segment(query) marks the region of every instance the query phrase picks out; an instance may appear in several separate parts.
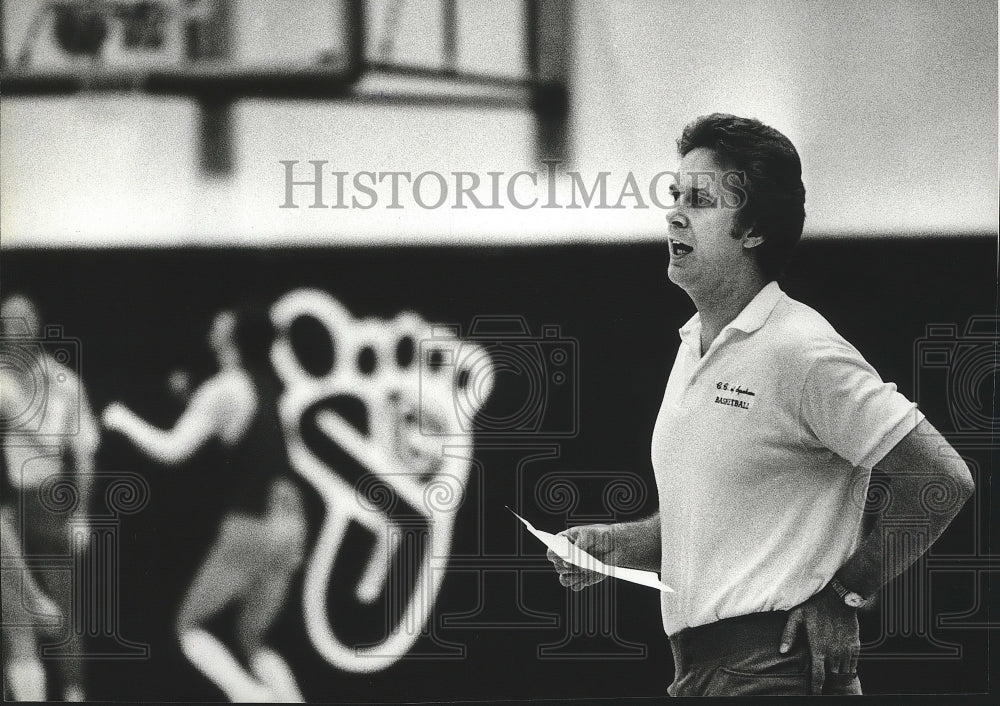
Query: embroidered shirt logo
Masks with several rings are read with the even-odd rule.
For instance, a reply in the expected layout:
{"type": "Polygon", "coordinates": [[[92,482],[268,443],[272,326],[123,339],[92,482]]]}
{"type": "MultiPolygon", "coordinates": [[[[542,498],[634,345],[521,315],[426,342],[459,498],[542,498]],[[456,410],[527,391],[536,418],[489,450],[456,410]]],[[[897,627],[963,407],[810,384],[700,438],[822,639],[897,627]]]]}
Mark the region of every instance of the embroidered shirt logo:
{"type": "Polygon", "coordinates": [[[715,398],[714,403],[737,408],[749,410],[753,405],[756,393],[751,390],[740,385],[727,382],[716,382],[716,389],[718,393],[715,398]]]}

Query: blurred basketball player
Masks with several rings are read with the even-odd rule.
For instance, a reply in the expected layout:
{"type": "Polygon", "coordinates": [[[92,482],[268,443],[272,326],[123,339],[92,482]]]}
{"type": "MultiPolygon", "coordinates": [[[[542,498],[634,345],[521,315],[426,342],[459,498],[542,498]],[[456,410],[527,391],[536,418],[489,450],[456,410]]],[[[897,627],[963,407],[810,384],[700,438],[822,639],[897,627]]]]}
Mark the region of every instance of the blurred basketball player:
{"type": "Polygon", "coordinates": [[[195,666],[225,692],[232,701],[304,701],[290,669],[278,654],[264,646],[263,638],[284,605],[291,578],[300,565],[304,551],[305,525],[301,495],[285,474],[288,464],[277,406],[279,384],[270,367],[269,352],[274,331],[265,315],[237,315],[227,311],[216,315],[208,338],[220,371],[195,390],[185,411],[168,432],[151,426],[120,403],[113,403],[102,414],[106,428],[123,433],[145,454],[164,464],[178,464],[213,445],[221,446],[221,467],[205,470],[227,474],[229,505],[214,542],[180,606],[176,628],[183,652],[195,666]],[[236,655],[205,629],[207,622],[229,605],[238,605],[236,655]]]}
{"type": "MultiPolygon", "coordinates": [[[[25,296],[13,295],[4,300],[0,307],[3,323],[4,369],[3,373],[4,441],[5,480],[11,487],[10,497],[3,497],[9,525],[23,544],[23,552],[30,557],[72,557],[70,532],[85,527],[96,452],[99,444],[99,431],[80,380],[74,372],[47,352],[49,340],[43,343],[37,310],[25,296]],[[77,501],[72,511],[60,512],[46,495],[54,477],[71,478],[77,501]]],[[[54,692],[65,701],[85,700],[82,672],[82,647],[80,636],[72,628],[73,621],[68,619],[69,630],[60,644],[60,657],[53,661],[54,692]]],[[[38,571],[36,577],[45,593],[52,598],[66,617],[71,617],[75,572],[62,570],[38,571]]]]}
{"type": "MultiPolygon", "coordinates": [[[[3,506],[0,510],[0,555],[3,564],[0,573],[0,601],[2,605],[2,625],[0,629],[5,699],[16,701],[42,701],[46,699],[46,673],[40,660],[37,628],[43,627],[38,618],[43,615],[55,617],[59,609],[43,594],[25,564],[16,527],[12,520],[11,507],[3,506]]],[[[5,432],[23,411],[25,402],[20,387],[10,373],[9,365],[0,369],[0,416],[5,432]]],[[[10,500],[6,453],[0,453],[0,499],[5,503],[10,500]]]]}
{"type": "Polygon", "coordinates": [[[0,542],[2,549],[3,569],[0,573],[0,600],[2,604],[2,628],[0,632],[0,643],[4,676],[4,698],[15,701],[44,701],[46,697],[46,673],[39,657],[39,634],[54,635],[53,627],[58,621],[58,608],[41,590],[24,563],[14,525],[7,508],[0,509],[0,542]]]}

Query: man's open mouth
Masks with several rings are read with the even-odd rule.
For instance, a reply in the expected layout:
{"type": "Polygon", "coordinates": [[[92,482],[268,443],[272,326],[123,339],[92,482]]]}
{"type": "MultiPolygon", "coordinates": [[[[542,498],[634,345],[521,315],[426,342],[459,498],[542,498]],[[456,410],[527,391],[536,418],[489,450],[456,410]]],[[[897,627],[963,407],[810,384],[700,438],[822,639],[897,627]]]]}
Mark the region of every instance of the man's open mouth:
{"type": "Polygon", "coordinates": [[[689,254],[693,251],[693,247],[679,241],[671,239],[670,242],[670,250],[673,255],[679,257],[689,254]]]}

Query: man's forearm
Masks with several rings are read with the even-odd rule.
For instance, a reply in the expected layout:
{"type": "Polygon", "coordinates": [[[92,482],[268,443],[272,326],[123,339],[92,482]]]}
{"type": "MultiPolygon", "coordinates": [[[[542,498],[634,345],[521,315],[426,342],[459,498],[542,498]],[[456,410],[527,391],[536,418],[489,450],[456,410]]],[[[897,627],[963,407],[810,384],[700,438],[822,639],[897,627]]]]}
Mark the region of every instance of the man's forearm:
{"type": "Polygon", "coordinates": [[[844,586],[866,597],[874,595],[888,582],[900,574],[917,560],[940,536],[958,513],[973,489],[957,476],[950,480],[958,490],[946,492],[947,500],[934,507],[928,499],[929,476],[916,474],[902,475],[889,476],[891,503],[887,509],[891,515],[912,518],[905,525],[897,527],[887,523],[880,517],[874,528],[861,542],[858,548],[836,575],[844,586]]]}
{"type": "Polygon", "coordinates": [[[620,523],[613,526],[612,533],[612,540],[614,548],[614,561],[618,566],[659,572],[661,565],[661,524],[659,511],[649,518],[634,522],[620,523]]]}

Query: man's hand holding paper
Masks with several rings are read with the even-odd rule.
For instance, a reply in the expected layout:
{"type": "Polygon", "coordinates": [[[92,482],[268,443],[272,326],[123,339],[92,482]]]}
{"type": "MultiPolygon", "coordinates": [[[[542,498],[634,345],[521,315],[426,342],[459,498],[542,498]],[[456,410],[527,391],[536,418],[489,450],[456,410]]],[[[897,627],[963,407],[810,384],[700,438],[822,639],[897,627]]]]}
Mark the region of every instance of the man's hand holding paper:
{"type": "MultiPolygon", "coordinates": [[[[616,553],[612,535],[612,526],[602,524],[577,526],[560,532],[555,536],[565,538],[571,550],[576,550],[577,555],[582,550],[605,564],[615,566],[616,553]]],[[[553,564],[559,576],[560,583],[571,590],[578,591],[604,580],[607,575],[586,567],[587,561],[571,563],[562,557],[550,548],[547,553],[547,557],[553,564]]]]}
{"type": "Polygon", "coordinates": [[[655,572],[619,566],[614,563],[619,554],[613,545],[615,538],[611,525],[589,525],[572,528],[555,535],[536,529],[525,519],[514,513],[530,532],[548,547],[547,557],[551,560],[560,576],[560,583],[577,591],[599,582],[606,576],[610,576],[656,589],[665,592],[674,592],[671,588],[662,583],[655,572]]]}

